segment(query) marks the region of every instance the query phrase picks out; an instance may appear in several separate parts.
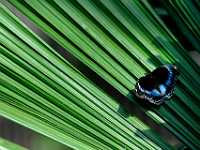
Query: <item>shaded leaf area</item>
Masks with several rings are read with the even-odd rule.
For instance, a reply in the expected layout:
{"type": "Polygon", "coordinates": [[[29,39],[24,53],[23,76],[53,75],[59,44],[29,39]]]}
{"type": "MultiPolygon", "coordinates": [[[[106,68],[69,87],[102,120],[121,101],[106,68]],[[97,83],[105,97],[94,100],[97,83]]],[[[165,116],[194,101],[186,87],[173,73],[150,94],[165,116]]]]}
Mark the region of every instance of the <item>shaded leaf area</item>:
{"type": "Polygon", "coordinates": [[[164,8],[166,8],[169,13],[170,17],[175,21],[177,25],[185,36],[186,36],[193,46],[199,53],[200,51],[200,10],[200,1],[196,0],[190,0],[192,1],[184,0],[174,0],[176,1],[168,0],[164,1],[164,0],[162,2],[164,6],[164,8]]]}
{"type": "MultiPolygon", "coordinates": [[[[33,130],[29,128],[27,128],[18,123],[17,123],[6,118],[1,116],[0,119],[0,137],[7,140],[12,141],[10,142],[15,143],[31,150],[47,150],[45,149],[52,150],[56,150],[54,149],[63,150],[72,150],[72,149],[56,141],[38,133],[33,130]]],[[[12,149],[10,150],[14,150],[16,149],[12,149]]]]}
{"type": "MultiPolygon", "coordinates": [[[[144,107],[140,107],[146,114],[158,123],[162,124],[188,146],[193,149],[198,149],[200,144],[199,140],[200,136],[200,128],[199,124],[200,118],[200,94],[200,75],[199,67],[190,57],[187,52],[170,32],[145,0],[141,1],[124,0],[116,1],[112,0],[106,1],[73,0],[66,1],[62,0],[56,1],[44,1],[40,0],[24,1],[9,1],[15,6],[39,27],[69,52],[97,74],[124,96],[134,103],[138,103],[132,92],[137,79],[147,72],[162,64],[169,63],[176,63],[181,72],[181,74],[174,96],[171,101],[160,107],[151,109],[144,107]]],[[[83,78],[77,70],[78,74],[72,74],[71,78],[90,92],[96,96],[100,94],[101,97],[94,102],[106,100],[105,93],[96,90],[96,86],[91,86],[94,85],[83,78]]],[[[135,148],[129,143],[137,141],[130,138],[128,143],[122,140],[120,135],[116,134],[112,139],[108,138],[103,146],[115,144],[115,148],[124,147],[117,142],[118,140],[129,145],[125,148],[135,148]]],[[[89,126],[97,132],[104,131],[113,133],[117,130],[124,134],[125,130],[112,127],[112,130],[107,130],[102,126],[98,128],[99,122],[95,124],[91,123],[89,126]]],[[[52,50],[50,51],[60,59],[51,59],[42,49],[43,57],[51,63],[48,67],[57,63],[52,60],[63,61],[75,70],[66,60],[59,56],[52,50]]],[[[35,44],[37,55],[42,48],[28,38],[21,33],[17,35],[28,44],[35,44]]],[[[65,76],[69,76],[70,71],[65,68],[66,64],[56,66],[65,73],[62,77],[62,82],[68,81],[65,76]]],[[[8,22],[4,27],[6,35],[13,30],[15,34],[19,32],[8,22]]],[[[103,104],[114,107],[116,112],[117,103],[111,99],[103,104]]],[[[47,91],[38,90],[45,96],[53,94],[53,100],[59,97],[52,91],[46,95],[47,91]]],[[[64,96],[69,97],[68,93],[52,83],[52,86],[59,91],[63,91],[64,96]]],[[[59,101],[59,108],[66,111],[71,109],[66,109],[64,103],[59,101]]],[[[131,123],[135,125],[138,121],[134,121],[133,116],[128,116],[126,120],[131,120],[131,123]]],[[[44,79],[40,75],[36,79],[43,79],[46,84],[51,84],[50,80],[44,79]]],[[[134,147],[145,148],[136,142],[134,147]]],[[[166,146],[162,140],[157,146],[166,146]]],[[[83,94],[83,92],[79,92],[73,95],[81,99],[77,94],[83,94]]],[[[137,142],[147,143],[139,138],[137,142]]],[[[34,86],[26,85],[34,91],[34,86]]],[[[93,117],[87,116],[90,121],[94,119],[93,117]]],[[[39,65],[37,68],[44,73],[44,68],[39,69],[39,65]]],[[[160,142],[154,136],[155,143],[160,142]]],[[[101,144],[94,140],[96,144],[91,141],[94,145],[101,144]]],[[[55,76],[60,78],[62,74],[60,73],[55,76]]],[[[95,114],[96,108],[90,111],[95,114]]],[[[29,51],[29,55],[33,56],[33,52],[29,51]]],[[[43,60],[37,56],[37,61],[43,60]]],[[[88,142],[92,136],[85,140],[88,142]]],[[[71,113],[79,114],[72,110],[71,113]]],[[[2,49],[8,49],[5,45],[2,49]]],[[[45,74],[49,78],[53,78],[51,74],[49,77],[45,74]]],[[[98,137],[103,136],[99,133],[98,137]]],[[[34,79],[30,77],[29,81],[34,79]]],[[[90,123],[85,117],[87,123],[90,123]]],[[[12,75],[10,72],[6,74],[12,75]]],[[[97,115],[101,115],[98,111],[97,115]]],[[[64,100],[64,97],[59,98],[64,100]]]]}
{"type": "Polygon", "coordinates": [[[127,119],[121,116],[117,111],[119,106],[114,99],[106,94],[83,75],[67,61],[60,56],[34,33],[27,28],[23,23],[8,10],[5,6],[1,5],[1,20],[2,22],[0,30],[1,34],[0,39],[1,43],[0,64],[1,68],[0,77],[0,114],[5,117],[10,119],[36,131],[52,138],[75,149],[162,149],[171,149],[173,148],[153,131],[146,133],[142,131],[152,130],[135,116],[131,116],[127,119]]]}
{"type": "Polygon", "coordinates": [[[5,150],[29,150],[25,148],[16,144],[6,140],[2,138],[0,138],[0,149],[5,150]]]}

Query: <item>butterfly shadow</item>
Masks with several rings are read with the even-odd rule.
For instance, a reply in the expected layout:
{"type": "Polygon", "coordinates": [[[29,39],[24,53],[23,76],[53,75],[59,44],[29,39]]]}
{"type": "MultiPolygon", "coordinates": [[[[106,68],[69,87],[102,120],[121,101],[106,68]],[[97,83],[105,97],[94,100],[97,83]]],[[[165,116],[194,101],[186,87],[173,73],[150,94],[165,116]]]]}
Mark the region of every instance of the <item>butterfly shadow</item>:
{"type": "MultiPolygon", "coordinates": [[[[125,97],[124,98],[122,104],[121,102],[118,109],[118,113],[120,113],[124,118],[128,118],[132,116],[136,116],[138,118],[143,122],[151,128],[144,130],[142,130],[142,131],[138,129],[135,134],[137,136],[141,138],[141,133],[142,132],[144,136],[142,138],[145,140],[153,139],[156,133],[157,138],[158,136],[162,137],[169,145],[173,145],[173,147],[177,147],[179,149],[180,147],[184,147],[188,149],[186,150],[190,150],[188,148],[181,143],[179,139],[178,139],[166,128],[165,127],[164,123],[157,124],[159,123],[157,123],[148,116],[147,115],[145,112],[151,110],[157,110],[164,105],[165,105],[165,102],[159,106],[151,104],[140,99],[135,96],[133,92],[129,92],[129,94],[125,97]]],[[[135,126],[136,128],[138,127],[136,126],[135,126]]]]}
{"type": "MultiPolygon", "coordinates": [[[[141,138],[145,141],[149,141],[149,139],[152,139],[153,142],[158,145],[163,145],[163,141],[165,146],[168,148],[180,150],[192,150],[183,143],[174,135],[168,130],[165,127],[165,123],[155,124],[148,121],[144,120],[145,124],[146,124],[151,128],[144,130],[136,130],[136,131],[135,135],[141,138]],[[141,133],[142,131],[142,135],[141,133]]],[[[164,149],[165,149],[165,147],[161,147],[164,149]]]]}
{"type": "Polygon", "coordinates": [[[162,105],[158,105],[152,104],[146,101],[140,99],[136,97],[134,93],[131,90],[128,95],[123,97],[122,99],[118,101],[120,105],[119,104],[118,113],[120,113],[123,117],[128,118],[129,116],[133,116],[133,115],[137,116],[142,117],[146,116],[145,112],[149,110],[159,109],[162,105]]]}

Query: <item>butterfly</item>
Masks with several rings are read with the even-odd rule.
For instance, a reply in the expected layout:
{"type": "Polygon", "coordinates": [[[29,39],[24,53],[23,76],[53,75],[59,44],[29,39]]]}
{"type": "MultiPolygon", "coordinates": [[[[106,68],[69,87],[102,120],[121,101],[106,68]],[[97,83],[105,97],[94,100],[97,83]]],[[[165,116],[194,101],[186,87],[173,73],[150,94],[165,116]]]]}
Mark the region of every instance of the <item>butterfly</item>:
{"type": "Polygon", "coordinates": [[[134,92],[137,97],[152,104],[159,105],[160,105],[168,99],[170,99],[172,96],[174,92],[174,88],[176,83],[176,81],[179,75],[180,74],[176,65],[168,64],[166,65],[164,65],[157,68],[150,73],[140,78],[139,79],[136,84],[134,92]]]}

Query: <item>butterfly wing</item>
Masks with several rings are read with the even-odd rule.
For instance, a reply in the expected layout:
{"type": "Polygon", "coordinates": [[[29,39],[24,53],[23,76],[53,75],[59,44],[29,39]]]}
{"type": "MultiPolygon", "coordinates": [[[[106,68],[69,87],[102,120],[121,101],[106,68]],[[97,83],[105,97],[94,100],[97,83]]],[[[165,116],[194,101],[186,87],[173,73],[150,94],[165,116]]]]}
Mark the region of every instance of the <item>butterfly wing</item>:
{"type": "Polygon", "coordinates": [[[165,100],[171,98],[172,94],[173,95],[175,83],[176,80],[178,75],[177,67],[174,65],[165,65],[156,69],[149,74],[145,76],[140,78],[137,83],[135,89],[135,94],[138,98],[146,100],[150,102],[151,103],[158,105],[162,104],[165,100]]]}

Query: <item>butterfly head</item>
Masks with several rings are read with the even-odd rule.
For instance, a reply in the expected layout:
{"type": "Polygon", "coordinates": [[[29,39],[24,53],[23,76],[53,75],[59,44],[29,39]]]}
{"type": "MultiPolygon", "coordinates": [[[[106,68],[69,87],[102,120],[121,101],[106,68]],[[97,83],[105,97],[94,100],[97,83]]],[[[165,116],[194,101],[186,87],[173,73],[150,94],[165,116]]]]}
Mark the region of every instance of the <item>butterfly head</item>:
{"type": "Polygon", "coordinates": [[[180,75],[180,72],[177,66],[178,65],[173,64],[172,67],[173,70],[175,75],[178,76],[180,75]]]}

